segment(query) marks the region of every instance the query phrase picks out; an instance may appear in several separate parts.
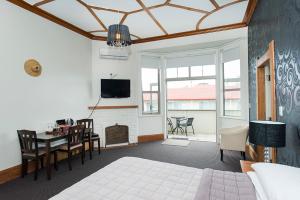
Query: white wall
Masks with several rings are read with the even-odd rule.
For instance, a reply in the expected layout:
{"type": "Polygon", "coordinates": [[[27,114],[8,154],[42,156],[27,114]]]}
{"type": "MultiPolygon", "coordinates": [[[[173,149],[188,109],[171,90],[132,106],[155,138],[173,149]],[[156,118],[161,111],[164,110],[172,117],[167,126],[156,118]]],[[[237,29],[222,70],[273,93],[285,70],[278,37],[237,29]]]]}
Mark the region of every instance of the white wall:
{"type": "MultiPolygon", "coordinates": [[[[107,48],[106,42],[97,41],[93,41],[92,44],[92,98],[90,102],[90,106],[94,106],[98,100],[101,91],[100,82],[101,79],[107,79],[111,78],[110,74],[113,74],[114,78],[119,79],[130,79],[131,83],[131,93],[130,98],[108,99],[102,98],[98,105],[101,106],[106,105],[110,106],[125,105],[138,105],[137,101],[138,95],[137,91],[138,89],[138,61],[137,54],[133,53],[128,60],[118,60],[104,59],[100,58],[100,49],[107,48]]],[[[104,146],[105,136],[105,127],[115,125],[116,123],[129,126],[129,138],[131,143],[137,142],[138,128],[138,109],[121,109],[119,110],[95,110],[93,117],[95,125],[95,131],[101,135],[102,141],[101,146],[104,146]]]]}
{"type": "Polygon", "coordinates": [[[91,83],[90,81],[91,67],[91,41],[77,34],[40,17],[5,1],[0,1],[0,22],[1,26],[0,39],[0,89],[1,93],[0,104],[0,119],[1,123],[0,130],[0,170],[14,166],[20,163],[20,153],[16,130],[21,129],[45,130],[50,122],[61,118],[72,117],[75,119],[86,117],[88,113],[87,107],[89,103],[91,83]],[[43,68],[43,72],[41,76],[37,78],[31,77],[24,73],[23,67],[24,61],[30,58],[35,58],[40,62],[43,68]]]}
{"type": "MultiPolygon", "coordinates": [[[[163,102],[164,96],[164,91],[161,98],[162,99],[161,106],[162,113],[160,115],[150,116],[145,116],[141,115],[141,91],[140,84],[141,86],[140,77],[140,55],[147,52],[163,48],[174,48],[175,51],[177,47],[212,42],[236,39],[241,38],[247,38],[247,28],[238,29],[225,31],[187,37],[159,41],[139,44],[133,45],[131,48],[132,53],[128,61],[122,61],[99,59],[99,52],[100,48],[106,47],[105,42],[93,41],[93,58],[92,67],[93,71],[92,75],[93,91],[93,100],[91,101],[91,105],[95,104],[100,94],[100,78],[110,78],[110,73],[117,74],[116,78],[123,78],[131,80],[131,98],[123,99],[102,99],[99,105],[139,105],[139,111],[133,116],[133,111],[129,110],[127,112],[128,119],[136,118],[138,122],[138,127],[133,127],[134,132],[133,135],[141,135],[156,134],[165,132],[166,125],[165,120],[165,102],[163,102]]],[[[97,111],[96,118],[97,129],[104,135],[104,130],[103,128],[104,124],[112,124],[117,123],[119,121],[116,115],[116,120],[113,120],[113,116],[110,117],[109,123],[103,117],[99,119],[99,116],[103,116],[106,111],[97,111]]],[[[162,88],[161,92],[165,90],[165,83],[163,79],[161,83],[162,88]]],[[[122,111],[122,115],[126,117],[126,110],[122,111]]],[[[162,68],[162,73],[165,73],[162,68]]],[[[243,54],[247,52],[242,52],[243,54]]]]}

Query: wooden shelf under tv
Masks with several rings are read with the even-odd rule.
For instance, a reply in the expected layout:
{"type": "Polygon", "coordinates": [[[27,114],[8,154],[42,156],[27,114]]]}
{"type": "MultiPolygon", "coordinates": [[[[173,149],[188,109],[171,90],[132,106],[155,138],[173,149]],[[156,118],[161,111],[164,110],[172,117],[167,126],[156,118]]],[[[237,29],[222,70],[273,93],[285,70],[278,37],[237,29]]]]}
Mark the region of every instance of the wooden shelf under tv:
{"type": "Polygon", "coordinates": [[[93,107],[95,106],[89,106],[88,109],[91,110],[95,109],[96,110],[112,109],[129,109],[138,108],[138,105],[119,105],[117,106],[99,106],[93,107]]]}

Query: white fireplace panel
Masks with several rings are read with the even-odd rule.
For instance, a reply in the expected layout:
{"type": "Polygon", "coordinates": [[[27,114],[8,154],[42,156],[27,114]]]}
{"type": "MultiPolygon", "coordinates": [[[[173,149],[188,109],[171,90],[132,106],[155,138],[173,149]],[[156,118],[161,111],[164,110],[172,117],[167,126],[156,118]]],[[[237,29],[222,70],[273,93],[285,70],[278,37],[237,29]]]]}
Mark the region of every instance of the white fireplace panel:
{"type": "Polygon", "coordinates": [[[95,132],[99,134],[101,139],[101,146],[104,147],[105,145],[105,128],[109,126],[112,126],[116,124],[123,125],[127,125],[129,128],[129,142],[132,143],[137,143],[138,129],[138,110],[136,109],[109,109],[107,110],[95,110],[93,117],[94,120],[95,132]]]}

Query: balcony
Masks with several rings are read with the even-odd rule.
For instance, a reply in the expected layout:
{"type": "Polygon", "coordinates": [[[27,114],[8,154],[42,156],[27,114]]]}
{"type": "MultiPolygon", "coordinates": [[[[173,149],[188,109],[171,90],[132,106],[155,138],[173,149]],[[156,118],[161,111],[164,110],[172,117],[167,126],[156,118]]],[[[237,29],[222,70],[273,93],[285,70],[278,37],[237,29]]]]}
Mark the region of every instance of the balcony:
{"type": "Polygon", "coordinates": [[[175,129],[176,125],[176,121],[175,117],[177,117],[194,118],[193,123],[194,131],[194,135],[191,127],[187,127],[187,135],[179,129],[172,133],[172,132],[169,125],[168,128],[168,138],[179,138],[192,140],[199,141],[204,141],[215,142],[216,140],[216,110],[168,110],[167,113],[168,118],[170,118],[175,129]]]}

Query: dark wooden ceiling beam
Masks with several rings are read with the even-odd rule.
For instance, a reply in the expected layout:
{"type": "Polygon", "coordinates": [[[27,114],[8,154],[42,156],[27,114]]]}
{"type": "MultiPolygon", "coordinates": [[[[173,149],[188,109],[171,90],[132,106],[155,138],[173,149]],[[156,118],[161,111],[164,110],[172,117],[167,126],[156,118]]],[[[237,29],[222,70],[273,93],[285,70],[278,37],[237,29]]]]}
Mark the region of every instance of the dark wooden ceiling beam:
{"type": "Polygon", "coordinates": [[[214,0],[210,0],[210,1],[214,6],[216,9],[220,7],[218,3],[214,0]]]}
{"type": "Polygon", "coordinates": [[[243,20],[243,22],[247,24],[247,25],[249,24],[251,19],[256,7],[258,0],[249,0],[249,1],[246,12],[245,13],[243,20]]]}
{"type": "Polygon", "coordinates": [[[16,0],[7,0],[7,1],[16,5],[33,13],[51,21],[66,28],[84,36],[91,39],[93,38],[93,35],[81,29],[76,26],[57,17],[35,6],[33,6],[28,3],[24,1],[16,0]]]}
{"type": "Polygon", "coordinates": [[[39,2],[34,4],[33,6],[37,6],[37,7],[42,5],[55,1],[53,0],[43,0],[39,2]]]}
{"type": "Polygon", "coordinates": [[[89,33],[99,33],[106,32],[108,31],[102,30],[95,30],[93,31],[89,31],[89,33]]]}
{"type": "Polygon", "coordinates": [[[147,42],[151,42],[160,40],[176,38],[190,36],[209,33],[215,32],[228,30],[241,28],[246,27],[246,24],[244,23],[235,23],[237,24],[233,24],[216,27],[205,29],[191,31],[185,32],[176,33],[172,34],[159,36],[147,38],[137,40],[133,40],[133,44],[143,43],[147,42]]]}
{"type": "Polygon", "coordinates": [[[84,2],[81,0],[77,0],[77,2],[78,2],[85,7],[96,20],[101,27],[105,30],[108,30],[104,23],[103,23],[93,10],[93,9],[88,6],[90,5],[88,5],[84,2]]]}
{"type": "Polygon", "coordinates": [[[149,10],[144,4],[141,0],[136,0],[137,2],[143,9],[151,18],[162,31],[167,35],[168,33],[158,21],[152,14],[149,10]]]}
{"type": "MultiPolygon", "coordinates": [[[[148,7],[147,6],[148,10],[156,9],[154,8],[159,8],[165,6],[165,3],[156,5],[148,7]]],[[[128,12],[128,14],[132,14],[144,11],[143,7],[142,9],[139,9],[128,12]]]]}
{"type": "Polygon", "coordinates": [[[123,24],[126,19],[128,15],[129,14],[124,14],[119,23],[119,24],[123,24]]]}
{"type": "Polygon", "coordinates": [[[194,11],[195,12],[207,14],[209,12],[207,11],[198,9],[184,6],[171,3],[167,3],[169,4],[166,4],[166,6],[177,8],[190,11],[194,11]]]}
{"type": "Polygon", "coordinates": [[[96,10],[100,10],[107,11],[111,12],[124,14],[128,14],[129,12],[122,11],[114,9],[112,9],[101,7],[90,5],[89,6],[89,7],[96,10]]]}
{"type": "Polygon", "coordinates": [[[196,27],[196,29],[199,30],[200,28],[201,23],[209,16],[214,13],[220,10],[229,6],[231,6],[238,3],[245,1],[248,1],[246,0],[238,0],[231,2],[222,6],[220,6],[217,8],[211,11],[204,16],[200,18],[201,19],[197,22],[196,27]]]}
{"type": "Polygon", "coordinates": [[[142,38],[134,34],[129,34],[132,36],[133,36],[138,39],[140,39],[142,38]]]}
{"type": "MultiPolygon", "coordinates": [[[[182,37],[197,35],[202,34],[210,33],[215,32],[228,30],[241,28],[246,27],[246,24],[244,23],[238,23],[234,24],[226,25],[212,28],[197,30],[196,30],[185,32],[176,33],[167,35],[155,36],[156,37],[145,38],[141,39],[133,40],[133,44],[136,44],[150,42],[161,40],[177,38],[182,37]]],[[[94,36],[93,39],[94,40],[103,40],[103,37],[98,36],[94,36]]]]}

